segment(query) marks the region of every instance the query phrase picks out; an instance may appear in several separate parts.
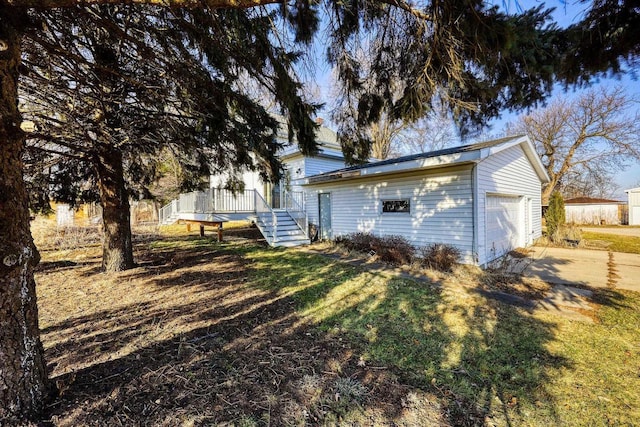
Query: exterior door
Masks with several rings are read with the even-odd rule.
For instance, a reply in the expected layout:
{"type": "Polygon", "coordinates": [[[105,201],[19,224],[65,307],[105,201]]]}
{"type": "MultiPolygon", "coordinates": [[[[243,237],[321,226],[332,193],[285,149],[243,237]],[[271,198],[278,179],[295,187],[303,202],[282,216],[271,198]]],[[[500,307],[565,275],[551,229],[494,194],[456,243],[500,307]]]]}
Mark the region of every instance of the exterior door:
{"type": "Polygon", "coordinates": [[[533,243],[533,201],[531,198],[527,198],[526,201],[526,231],[525,244],[528,245],[533,243]]]}
{"type": "Polygon", "coordinates": [[[279,182],[278,183],[264,182],[264,194],[265,200],[269,205],[273,209],[279,209],[282,207],[281,200],[282,194],[281,190],[281,186],[279,182]]]}
{"type": "Polygon", "coordinates": [[[318,195],[319,199],[319,229],[319,236],[321,240],[326,240],[331,239],[332,235],[331,222],[331,193],[321,193],[318,195]]]}
{"type": "Polygon", "coordinates": [[[271,205],[273,209],[279,209],[283,208],[281,201],[282,197],[281,185],[280,182],[273,184],[272,193],[272,205],[271,205]]]}

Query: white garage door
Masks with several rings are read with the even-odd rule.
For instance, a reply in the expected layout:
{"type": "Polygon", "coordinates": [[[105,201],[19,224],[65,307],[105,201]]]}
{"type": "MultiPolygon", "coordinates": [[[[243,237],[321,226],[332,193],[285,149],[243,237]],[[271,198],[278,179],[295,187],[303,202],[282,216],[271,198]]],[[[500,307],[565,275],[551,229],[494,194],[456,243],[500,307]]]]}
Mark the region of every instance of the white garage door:
{"type": "Polygon", "coordinates": [[[486,199],[486,253],[487,261],[492,260],[519,246],[522,233],[521,226],[521,198],[519,197],[488,195],[486,199]]]}
{"type": "Polygon", "coordinates": [[[640,206],[633,206],[632,209],[632,213],[631,217],[632,219],[629,223],[629,225],[640,225],[640,206]]]}

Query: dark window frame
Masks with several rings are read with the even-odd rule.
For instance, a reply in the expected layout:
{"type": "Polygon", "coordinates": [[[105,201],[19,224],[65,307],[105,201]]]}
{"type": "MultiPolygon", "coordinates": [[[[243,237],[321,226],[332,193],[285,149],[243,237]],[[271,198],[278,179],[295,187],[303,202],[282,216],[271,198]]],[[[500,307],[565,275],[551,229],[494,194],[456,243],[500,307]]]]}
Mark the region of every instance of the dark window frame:
{"type": "Polygon", "coordinates": [[[404,198],[402,199],[381,199],[381,212],[384,214],[411,214],[411,202],[409,198],[404,198]]]}

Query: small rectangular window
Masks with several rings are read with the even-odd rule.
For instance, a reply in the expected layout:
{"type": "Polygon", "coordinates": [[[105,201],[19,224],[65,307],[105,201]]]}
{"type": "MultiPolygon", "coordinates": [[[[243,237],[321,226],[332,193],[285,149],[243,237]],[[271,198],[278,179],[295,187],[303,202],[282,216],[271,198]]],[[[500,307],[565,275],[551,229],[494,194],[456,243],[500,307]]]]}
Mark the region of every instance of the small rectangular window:
{"type": "Polygon", "coordinates": [[[410,199],[402,199],[400,200],[382,200],[382,213],[410,213],[410,199]]]}

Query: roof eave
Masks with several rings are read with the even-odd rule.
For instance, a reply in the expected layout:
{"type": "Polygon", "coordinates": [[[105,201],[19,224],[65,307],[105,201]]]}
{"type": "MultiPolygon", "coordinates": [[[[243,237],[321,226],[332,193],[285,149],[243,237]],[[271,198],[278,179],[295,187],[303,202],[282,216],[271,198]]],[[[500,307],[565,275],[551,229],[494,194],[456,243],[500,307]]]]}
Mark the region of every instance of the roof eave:
{"type": "Polygon", "coordinates": [[[423,170],[427,170],[479,162],[481,159],[481,150],[475,150],[473,151],[405,161],[360,169],[342,171],[334,174],[330,173],[307,178],[302,185],[313,185],[322,184],[330,182],[345,181],[358,178],[363,178],[373,176],[378,176],[423,170]]]}

